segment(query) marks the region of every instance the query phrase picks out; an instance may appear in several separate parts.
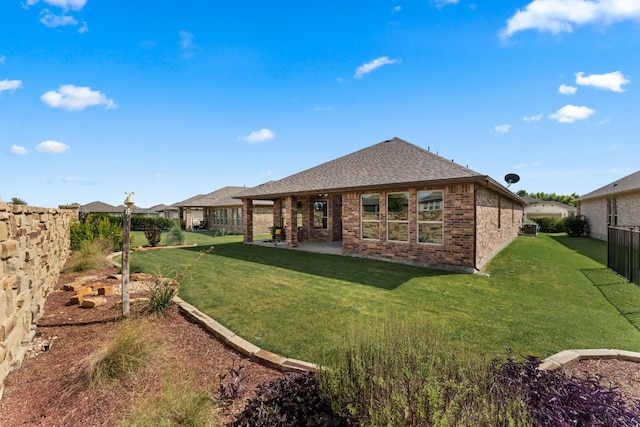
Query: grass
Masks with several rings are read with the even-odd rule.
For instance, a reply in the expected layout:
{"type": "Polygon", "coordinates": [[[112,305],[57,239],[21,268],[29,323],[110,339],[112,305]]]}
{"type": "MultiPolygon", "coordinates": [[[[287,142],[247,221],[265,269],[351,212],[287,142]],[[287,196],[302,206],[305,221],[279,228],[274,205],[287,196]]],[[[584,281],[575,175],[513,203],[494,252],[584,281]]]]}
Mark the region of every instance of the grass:
{"type": "MultiPolygon", "coordinates": [[[[591,239],[542,234],[538,237],[520,237],[493,259],[486,268],[488,276],[461,274],[372,260],[241,244],[239,236],[226,236],[224,241],[212,239],[216,248],[192,266],[181,284],[179,295],[239,335],[260,347],[287,356],[315,362],[321,360],[324,349],[348,339],[349,330],[382,323],[396,317],[404,322],[423,324],[443,330],[455,350],[485,354],[489,357],[505,355],[504,347],[511,347],[516,355],[534,355],[542,358],[567,348],[615,348],[640,352],[640,289],[606,269],[601,262],[606,247],[591,239]]],[[[160,272],[172,278],[209,246],[182,249],[141,252],[131,255],[134,262],[149,272],[160,272]]]]}
{"type": "MultiPolygon", "coordinates": [[[[211,245],[212,243],[221,244],[229,242],[235,242],[242,241],[242,236],[236,235],[214,236],[214,232],[209,230],[190,231],[185,231],[184,234],[185,238],[184,245],[211,245]]],[[[148,243],[143,231],[131,231],[131,247],[144,246],[148,244],[148,243]]],[[[168,231],[162,233],[162,237],[159,246],[166,246],[170,236],[168,231]]],[[[268,235],[256,236],[256,239],[264,238],[268,235]]]]}

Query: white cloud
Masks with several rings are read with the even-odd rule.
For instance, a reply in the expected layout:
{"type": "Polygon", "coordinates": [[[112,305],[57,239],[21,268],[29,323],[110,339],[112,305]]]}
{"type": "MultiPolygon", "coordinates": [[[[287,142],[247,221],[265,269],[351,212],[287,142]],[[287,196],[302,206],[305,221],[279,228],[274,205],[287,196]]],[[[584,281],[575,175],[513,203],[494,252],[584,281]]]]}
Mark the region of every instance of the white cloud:
{"type": "Polygon", "coordinates": [[[88,25],[86,21],[83,21],[82,24],[78,30],[79,33],[82,34],[83,34],[89,31],[88,25]]]}
{"type": "Polygon", "coordinates": [[[532,29],[540,31],[546,31],[556,34],[563,32],[571,33],[574,27],[587,24],[607,25],[624,20],[640,20],[640,3],[636,0],[534,0],[523,9],[519,9],[512,17],[507,20],[507,26],[500,33],[501,38],[508,38],[517,32],[532,29]]]}
{"type": "Polygon", "coordinates": [[[453,5],[457,4],[459,0],[431,0],[431,3],[438,8],[441,8],[451,4],[452,5],[453,5]]]}
{"type": "Polygon", "coordinates": [[[555,113],[548,117],[560,123],[573,123],[577,120],[584,120],[595,114],[595,110],[584,106],[576,106],[569,104],[560,109],[555,113]]]}
{"type": "Polygon", "coordinates": [[[44,25],[50,28],[54,28],[62,26],[78,25],[78,21],[74,18],[70,16],[66,15],[58,15],[51,13],[46,9],[41,15],[40,22],[44,25]]]}
{"type": "Polygon", "coordinates": [[[275,138],[275,133],[269,129],[264,128],[257,131],[252,131],[249,135],[242,137],[238,137],[238,140],[246,141],[252,144],[255,143],[261,143],[275,138]]]}
{"type": "Polygon", "coordinates": [[[182,49],[190,49],[194,47],[195,45],[193,39],[194,39],[194,35],[188,32],[184,31],[179,31],[180,40],[179,44],[182,49]]]}
{"type": "Polygon", "coordinates": [[[37,146],[36,149],[38,152],[49,153],[54,153],[58,154],[67,151],[70,147],[67,145],[58,141],[52,140],[44,141],[37,146]]]}
{"type": "Polygon", "coordinates": [[[506,124],[502,124],[504,125],[498,125],[494,127],[494,130],[498,133],[503,133],[501,134],[508,133],[510,130],[510,125],[506,124]]]}
{"type": "Polygon", "coordinates": [[[570,86],[562,84],[561,84],[558,89],[558,91],[560,94],[567,95],[572,95],[576,93],[578,88],[574,87],[575,86],[570,86]]]}
{"type": "Polygon", "coordinates": [[[10,154],[18,156],[29,154],[26,148],[21,146],[16,145],[12,145],[9,151],[11,153],[10,154]]]}
{"type": "Polygon", "coordinates": [[[533,122],[540,121],[543,117],[543,115],[542,114],[538,114],[536,115],[523,117],[523,120],[526,122],[533,122]]]}
{"type": "Polygon", "coordinates": [[[402,6],[398,5],[393,8],[393,12],[396,13],[402,11],[402,6]]]}
{"type": "Polygon", "coordinates": [[[399,61],[395,59],[391,59],[387,56],[383,56],[364,64],[357,68],[357,69],[353,77],[358,79],[363,77],[365,75],[370,73],[376,69],[381,67],[385,65],[393,64],[399,61]]]}
{"type": "Polygon", "coordinates": [[[106,109],[118,108],[112,99],[108,99],[104,94],[98,91],[92,91],[90,87],[80,87],[73,85],[61,85],[58,91],[51,91],[47,92],[41,96],[41,100],[46,104],[54,108],[63,108],[69,110],[82,110],[89,106],[104,105],[106,109]]]}
{"type": "Polygon", "coordinates": [[[315,106],[314,111],[330,111],[334,108],[332,106],[328,106],[326,107],[316,107],[315,106]]]}
{"type": "Polygon", "coordinates": [[[83,9],[87,2],[87,0],[27,0],[26,4],[29,6],[33,5],[41,1],[51,6],[59,7],[65,10],[79,10],[83,9]]]}
{"type": "Polygon", "coordinates": [[[2,55],[0,55],[0,64],[4,64],[6,61],[6,56],[2,55]]]}
{"type": "Polygon", "coordinates": [[[602,89],[617,92],[624,92],[622,85],[630,83],[629,82],[620,71],[613,72],[602,74],[592,74],[584,77],[584,72],[580,72],[576,73],[576,84],[586,86],[590,86],[598,89],[602,89]]]}
{"type": "Polygon", "coordinates": [[[4,80],[0,80],[0,92],[7,91],[12,91],[18,89],[22,87],[22,81],[20,80],[10,80],[6,79],[4,80]]]}

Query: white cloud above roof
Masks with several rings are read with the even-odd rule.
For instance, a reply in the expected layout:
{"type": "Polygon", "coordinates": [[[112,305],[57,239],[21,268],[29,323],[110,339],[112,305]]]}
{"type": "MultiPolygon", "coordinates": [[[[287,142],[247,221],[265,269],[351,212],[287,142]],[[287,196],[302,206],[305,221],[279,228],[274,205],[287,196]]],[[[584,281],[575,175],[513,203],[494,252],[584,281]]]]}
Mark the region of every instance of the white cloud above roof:
{"type": "Polygon", "coordinates": [[[572,95],[576,93],[578,89],[578,87],[561,84],[558,89],[558,93],[565,95],[572,95]]]}
{"type": "Polygon", "coordinates": [[[20,156],[28,154],[28,150],[24,147],[16,145],[12,145],[9,151],[9,153],[13,155],[20,156]]]}
{"type": "Polygon", "coordinates": [[[627,20],[640,20],[640,2],[636,0],[534,0],[523,9],[519,9],[513,16],[508,19],[506,27],[501,30],[500,34],[501,38],[508,38],[520,31],[531,30],[545,31],[556,34],[564,32],[571,33],[575,26],[591,24],[606,26],[616,22],[627,20]]]}
{"type": "Polygon", "coordinates": [[[249,135],[243,136],[238,137],[238,139],[252,144],[257,143],[261,143],[275,138],[275,133],[269,129],[265,128],[259,130],[251,132],[249,135]]]}
{"type": "Polygon", "coordinates": [[[51,6],[59,7],[66,10],[79,10],[83,9],[87,2],[87,0],[27,0],[26,4],[29,6],[33,5],[41,1],[51,6]]]}
{"type": "Polygon", "coordinates": [[[67,145],[58,141],[52,140],[44,141],[37,146],[36,149],[38,152],[59,154],[67,151],[70,147],[67,145]]]}
{"type": "Polygon", "coordinates": [[[118,107],[113,100],[106,97],[107,96],[99,91],[94,91],[89,87],[81,87],[73,85],[61,85],[57,91],[48,91],[41,96],[41,99],[44,103],[53,108],[63,108],[69,110],[82,110],[88,107],[102,105],[107,109],[113,109],[118,107]]]}
{"type": "Polygon", "coordinates": [[[393,64],[399,61],[395,59],[391,59],[387,56],[383,56],[375,59],[362,65],[358,67],[353,77],[359,79],[365,75],[370,73],[375,70],[385,65],[393,64]]]}
{"type": "Polygon", "coordinates": [[[12,91],[18,89],[22,87],[22,81],[20,80],[10,80],[6,79],[4,80],[0,80],[0,92],[7,91],[12,91]]]}
{"type": "Polygon", "coordinates": [[[624,92],[623,85],[630,83],[620,71],[613,72],[602,74],[593,74],[586,76],[581,72],[576,73],[576,84],[586,86],[590,86],[598,89],[602,89],[617,92],[624,92]]]}
{"type": "Polygon", "coordinates": [[[503,133],[501,134],[508,133],[510,130],[510,125],[508,124],[504,124],[502,125],[498,125],[494,127],[494,130],[498,133],[503,133]]]}
{"type": "Polygon", "coordinates": [[[576,106],[569,104],[561,108],[555,113],[549,116],[549,118],[558,122],[559,123],[573,123],[579,120],[584,120],[595,114],[595,110],[592,109],[585,106],[576,106]]]}
{"type": "Polygon", "coordinates": [[[41,14],[40,23],[50,28],[54,28],[64,26],[73,26],[78,25],[78,21],[71,16],[62,14],[63,15],[57,15],[46,10],[41,14]]]}
{"type": "Polygon", "coordinates": [[[529,116],[522,117],[525,122],[532,122],[539,121],[543,118],[543,114],[540,113],[540,114],[529,116]]]}

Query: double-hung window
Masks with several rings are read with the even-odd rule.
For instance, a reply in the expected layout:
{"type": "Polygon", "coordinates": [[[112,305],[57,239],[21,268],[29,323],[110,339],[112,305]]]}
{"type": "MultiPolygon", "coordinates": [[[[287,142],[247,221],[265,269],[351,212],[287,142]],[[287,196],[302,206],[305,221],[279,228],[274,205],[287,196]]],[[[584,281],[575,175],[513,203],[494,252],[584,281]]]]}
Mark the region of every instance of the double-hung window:
{"type": "Polygon", "coordinates": [[[392,241],[409,242],[409,193],[389,193],[387,196],[387,240],[392,241]]]}
{"type": "Polygon", "coordinates": [[[443,244],[443,192],[439,190],[437,191],[421,191],[417,193],[417,210],[418,226],[418,242],[428,244],[443,244]]]}
{"type": "Polygon", "coordinates": [[[380,196],[377,194],[363,194],[361,197],[361,239],[370,239],[379,240],[380,236],[380,196]]]}

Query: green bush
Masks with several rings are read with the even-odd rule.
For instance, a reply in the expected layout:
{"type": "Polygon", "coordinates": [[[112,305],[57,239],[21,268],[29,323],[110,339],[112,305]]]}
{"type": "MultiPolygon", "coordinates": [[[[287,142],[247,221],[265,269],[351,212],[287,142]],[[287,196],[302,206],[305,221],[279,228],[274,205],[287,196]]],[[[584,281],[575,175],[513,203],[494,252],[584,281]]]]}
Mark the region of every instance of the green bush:
{"type": "Polygon", "coordinates": [[[559,233],[564,231],[564,218],[552,217],[538,217],[536,218],[530,218],[530,220],[538,224],[538,231],[542,232],[551,233],[559,233]]]}
{"type": "Polygon", "coordinates": [[[159,217],[146,216],[136,215],[131,215],[131,229],[135,231],[143,231],[147,228],[152,227],[157,227],[163,230],[167,230],[171,228],[175,223],[175,221],[170,219],[159,217]]]}
{"type": "Polygon", "coordinates": [[[586,235],[587,231],[588,222],[585,216],[575,216],[573,215],[566,218],[564,222],[564,228],[568,235],[572,237],[580,237],[586,235]]]}
{"type": "Polygon", "coordinates": [[[101,214],[90,214],[86,215],[81,215],[80,221],[71,224],[70,229],[70,235],[71,249],[76,250],[80,248],[81,242],[86,241],[92,241],[98,239],[106,239],[112,242],[111,250],[121,250],[122,246],[122,218],[101,214]]]}
{"type": "Polygon", "coordinates": [[[390,322],[366,333],[363,337],[354,337],[353,344],[344,349],[330,353],[320,366],[327,367],[318,372],[322,393],[328,397],[336,414],[346,419],[350,425],[362,425],[375,426],[502,427],[530,426],[525,403],[503,391],[494,381],[487,365],[481,358],[455,356],[446,351],[441,337],[418,325],[401,325],[402,322],[390,322]]]}
{"type": "Polygon", "coordinates": [[[179,286],[178,281],[166,278],[159,277],[155,279],[154,284],[149,289],[150,296],[148,301],[144,303],[143,312],[152,313],[156,314],[164,312],[172,303],[174,296],[176,296],[178,292],[179,286]]]}
{"type": "Polygon", "coordinates": [[[144,234],[147,240],[148,244],[152,247],[156,247],[160,242],[162,235],[162,230],[156,225],[149,225],[144,228],[144,234]]]}
{"type": "Polygon", "coordinates": [[[183,231],[178,224],[174,223],[168,233],[166,244],[170,246],[179,245],[183,244],[185,240],[185,235],[183,231]]]}

